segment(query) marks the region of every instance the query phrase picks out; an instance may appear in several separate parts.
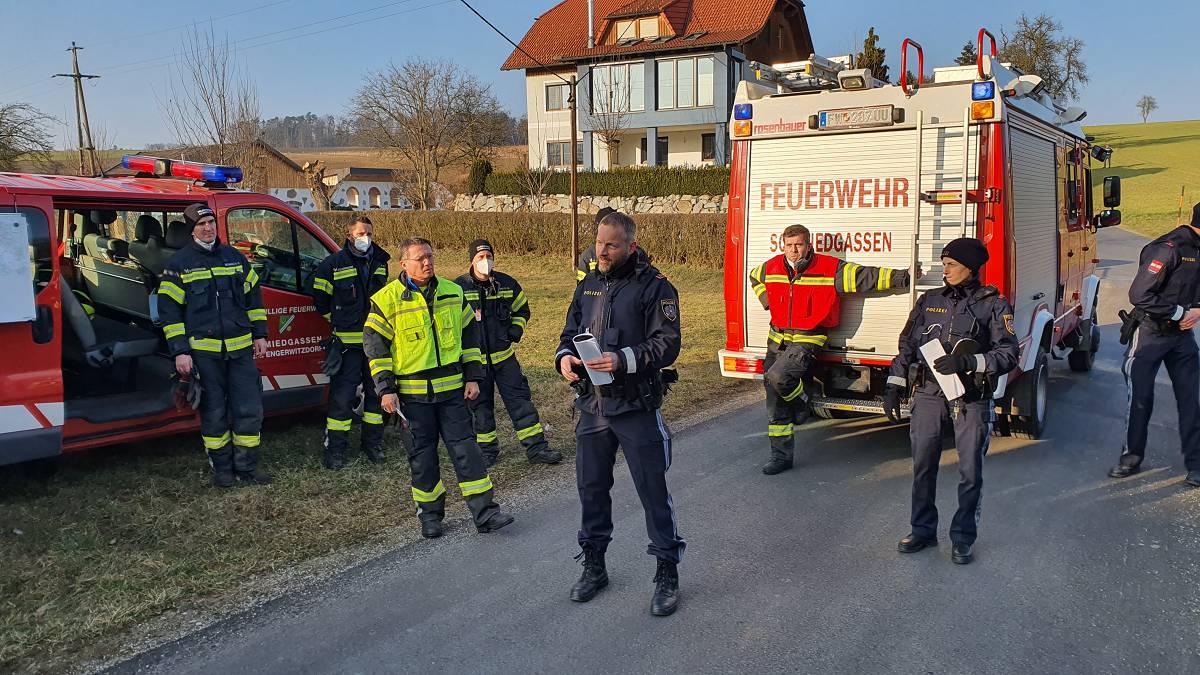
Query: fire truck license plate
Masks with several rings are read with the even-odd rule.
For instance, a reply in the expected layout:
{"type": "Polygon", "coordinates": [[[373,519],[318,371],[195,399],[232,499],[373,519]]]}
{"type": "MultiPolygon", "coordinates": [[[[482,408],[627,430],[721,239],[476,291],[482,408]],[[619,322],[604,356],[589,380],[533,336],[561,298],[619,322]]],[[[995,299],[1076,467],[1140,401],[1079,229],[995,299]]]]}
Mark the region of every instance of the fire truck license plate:
{"type": "Polygon", "coordinates": [[[893,105],[888,105],[824,111],[819,113],[819,129],[842,129],[884,126],[889,126],[893,124],[893,105]]]}

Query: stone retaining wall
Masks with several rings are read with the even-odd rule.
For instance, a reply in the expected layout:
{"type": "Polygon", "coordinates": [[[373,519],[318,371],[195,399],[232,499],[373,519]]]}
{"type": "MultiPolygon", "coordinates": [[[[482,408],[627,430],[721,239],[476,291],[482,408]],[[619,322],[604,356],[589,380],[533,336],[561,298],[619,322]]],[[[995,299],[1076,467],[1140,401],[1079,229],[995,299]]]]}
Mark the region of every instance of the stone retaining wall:
{"type": "MultiPolygon", "coordinates": [[[[688,214],[705,213],[722,213],[728,210],[728,195],[673,195],[656,197],[623,197],[583,196],[579,198],[579,209],[581,213],[592,214],[605,207],[613,208],[624,213],[688,214]]],[[[525,212],[570,213],[570,195],[547,195],[539,199],[524,195],[480,195],[459,194],[450,207],[456,211],[489,212],[525,212]]]]}

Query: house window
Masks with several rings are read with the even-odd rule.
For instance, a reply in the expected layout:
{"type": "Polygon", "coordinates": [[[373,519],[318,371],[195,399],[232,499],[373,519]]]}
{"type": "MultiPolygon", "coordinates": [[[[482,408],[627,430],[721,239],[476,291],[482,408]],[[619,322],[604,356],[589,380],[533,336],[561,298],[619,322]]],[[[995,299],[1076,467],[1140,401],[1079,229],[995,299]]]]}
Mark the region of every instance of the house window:
{"type": "Polygon", "coordinates": [[[714,84],[713,79],[714,60],[711,56],[657,60],[657,104],[659,109],[688,108],[713,105],[714,84]]]}
{"type": "MultiPolygon", "coordinates": [[[[547,165],[552,168],[563,168],[569,166],[570,158],[570,151],[569,142],[547,142],[547,165]]],[[[576,142],[576,164],[581,166],[583,153],[582,146],[582,142],[576,142]]]]}
{"type": "Polygon", "coordinates": [[[359,193],[357,189],[351,186],[347,191],[346,196],[348,205],[355,208],[359,207],[359,193]]]}
{"type": "Polygon", "coordinates": [[[390,191],[389,200],[389,206],[392,208],[399,208],[401,205],[400,199],[401,199],[400,191],[396,188],[392,188],[390,191]]]}
{"type": "Polygon", "coordinates": [[[637,28],[635,22],[631,20],[623,20],[616,23],[614,42],[630,38],[637,37],[637,28]]]}
{"type": "Polygon", "coordinates": [[[368,194],[370,208],[381,208],[381,191],[375,187],[371,187],[368,194]]]}
{"type": "Polygon", "coordinates": [[[556,111],[567,110],[569,106],[569,85],[562,83],[546,84],[546,111],[556,111]]]}
{"type": "Polygon", "coordinates": [[[706,133],[701,136],[702,145],[701,154],[701,161],[715,161],[715,142],[716,140],[715,133],[706,133]]]}
{"type": "Polygon", "coordinates": [[[638,37],[645,38],[657,37],[659,35],[658,28],[658,20],[656,16],[642,18],[638,20],[638,37]]]}
{"type": "Polygon", "coordinates": [[[591,81],[591,102],[593,114],[600,114],[644,111],[645,105],[644,62],[634,62],[596,66],[592,68],[591,81]]]}
{"type": "MultiPolygon", "coordinates": [[[[669,146],[668,143],[668,137],[664,136],[658,136],[656,140],[656,157],[655,166],[666,166],[669,146]]],[[[648,163],[647,148],[647,138],[643,135],[640,140],[641,163],[648,163]]]]}
{"type": "Polygon", "coordinates": [[[612,43],[618,43],[624,40],[636,40],[640,39],[651,40],[660,36],[658,16],[654,15],[635,19],[619,20],[615,22],[614,27],[610,35],[612,43]]]}

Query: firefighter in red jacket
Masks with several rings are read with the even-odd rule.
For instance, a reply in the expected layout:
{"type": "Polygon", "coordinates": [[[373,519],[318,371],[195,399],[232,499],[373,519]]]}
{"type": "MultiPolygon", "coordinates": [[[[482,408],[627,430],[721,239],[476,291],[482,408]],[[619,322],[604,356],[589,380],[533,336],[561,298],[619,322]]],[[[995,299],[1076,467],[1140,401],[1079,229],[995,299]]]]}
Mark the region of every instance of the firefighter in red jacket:
{"type": "Polygon", "coordinates": [[[809,229],[797,223],[786,228],[782,235],[783,253],[771,258],[751,271],[749,280],[764,309],[770,310],[771,318],[764,368],[770,459],[762,468],[764,474],[775,475],[793,467],[794,427],[806,421],[809,414],[808,399],[804,391],[804,379],[818,349],[826,345],[829,331],[840,323],[840,295],[907,288],[910,282],[910,271],[859,265],[813,251],[809,229]]]}

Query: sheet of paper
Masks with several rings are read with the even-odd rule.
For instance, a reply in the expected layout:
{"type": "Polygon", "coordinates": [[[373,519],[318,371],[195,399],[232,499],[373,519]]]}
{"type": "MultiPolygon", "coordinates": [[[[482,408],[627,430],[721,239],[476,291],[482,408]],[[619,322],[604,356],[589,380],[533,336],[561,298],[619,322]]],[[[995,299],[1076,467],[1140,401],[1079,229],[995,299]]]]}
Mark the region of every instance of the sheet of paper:
{"type": "Polygon", "coordinates": [[[0,323],[11,323],[31,321],[35,319],[34,270],[30,260],[30,249],[29,226],[25,215],[18,213],[0,213],[0,323]]]}
{"type": "Polygon", "coordinates": [[[923,344],[920,348],[921,354],[934,376],[947,400],[952,401],[962,397],[965,393],[965,388],[959,376],[955,374],[944,375],[932,369],[935,360],[946,354],[940,340],[935,339],[923,344]]]}
{"type": "MultiPolygon", "coordinates": [[[[588,333],[582,333],[573,339],[579,357],[585,362],[599,358],[603,354],[595,337],[588,333]]],[[[611,384],[614,378],[611,373],[596,371],[585,366],[590,380],[593,385],[604,385],[611,384]]]]}

